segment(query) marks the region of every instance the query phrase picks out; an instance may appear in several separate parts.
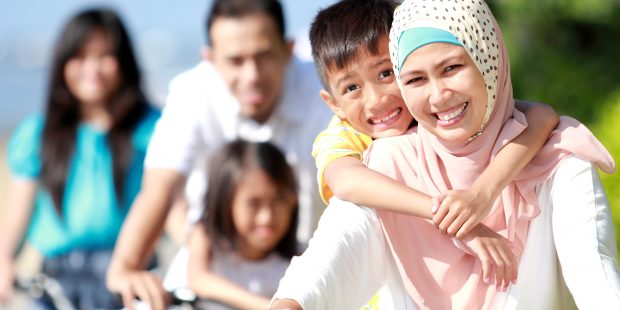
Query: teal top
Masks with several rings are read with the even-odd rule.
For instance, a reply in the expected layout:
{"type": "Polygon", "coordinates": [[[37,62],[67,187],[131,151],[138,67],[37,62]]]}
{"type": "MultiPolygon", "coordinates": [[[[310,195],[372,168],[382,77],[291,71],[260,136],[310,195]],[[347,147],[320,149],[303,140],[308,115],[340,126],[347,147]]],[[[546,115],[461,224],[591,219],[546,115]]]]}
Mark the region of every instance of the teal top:
{"type": "MultiPolygon", "coordinates": [[[[114,245],[121,226],[135,197],[139,191],[143,172],[143,163],[149,141],[160,112],[150,108],[133,132],[132,143],[134,155],[125,179],[123,201],[117,201],[113,179],[112,156],[106,139],[107,133],[89,124],[79,124],[74,156],[70,164],[63,200],[63,213],[61,217],[55,209],[49,192],[40,186],[36,193],[33,212],[27,234],[28,241],[46,257],[51,257],[69,252],[73,250],[111,249],[114,245]]],[[[10,139],[7,150],[9,167],[13,177],[36,180],[40,176],[42,165],[40,155],[42,131],[45,119],[42,115],[38,114],[26,118],[17,128],[10,139]]]]}

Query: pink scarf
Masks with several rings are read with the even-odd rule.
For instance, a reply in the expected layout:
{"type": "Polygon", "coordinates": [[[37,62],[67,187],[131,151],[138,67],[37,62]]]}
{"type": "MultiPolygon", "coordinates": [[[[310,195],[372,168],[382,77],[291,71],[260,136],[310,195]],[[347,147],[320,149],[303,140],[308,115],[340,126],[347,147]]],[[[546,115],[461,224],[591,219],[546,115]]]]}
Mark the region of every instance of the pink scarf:
{"type": "MultiPolygon", "coordinates": [[[[421,127],[407,136],[378,140],[369,149],[366,157],[368,166],[430,195],[435,195],[447,190],[468,188],[487,166],[500,149],[520,134],[527,126],[524,114],[514,109],[509,63],[504,42],[497,24],[485,2],[460,0],[446,1],[420,0],[407,0],[397,9],[390,37],[390,48],[393,63],[397,64],[398,40],[403,31],[417,27],[434,27],[451,32],[465,47],[483,75],[488,89],[487,113],[479,136],[458,146],[446,144],[421,127]]],[[[430,221],[394,213],[378,211],[386,232],[407,290],[420,306],[434,309],[457,308],[489,308],[496,292],[494,286],[482,282],[480,262],[456,247],[451,240],[439,232],[430,221]]],[[[534,189],[550,177],[564,157],[572,154],[595,163],[604,171],[610,173],[614,171],[614,162],[610,155],[586,127],[570,117],[561,117],[560,123],[544,147],[508,187],[504,189],[494,205],[490,214],[483,223],[504,236],[515,245],[515,254],[521,256],[530,221],[539,214],[539,205],[534,189]]],[[[397,79],[399,68],[395,67],[397,79]]]]}

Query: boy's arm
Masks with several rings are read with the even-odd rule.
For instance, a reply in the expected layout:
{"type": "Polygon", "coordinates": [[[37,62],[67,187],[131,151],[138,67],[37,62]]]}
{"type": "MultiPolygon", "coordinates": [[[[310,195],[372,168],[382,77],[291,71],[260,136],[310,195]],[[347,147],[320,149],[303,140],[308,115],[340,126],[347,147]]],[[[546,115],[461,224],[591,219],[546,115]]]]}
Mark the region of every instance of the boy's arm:
{"type": "Polygon", "coordinates": [[[431,208],[431,197],[392,179],[380,173],[368,168],[358,159],[352,156],[345,156],[334,160],[324,169],[324,180],[335,196],[343,200],[359,205],[370,207],[377,209],[402,213],[428,219],[432,219],[431,208]]]}
{"type": "Polygon", "coordinates": [[[560,120],[557,114],[550,106],[544,104],[521,101],[515,101],[516,107],[524,112],[529,126],[516,138],[505,146],[501,150],[468,190],[459,190],[449,191],[437,197],[442,203],[433,217],[433,221],[441,231],[461,239],[474,227],[484,219],[488,214],[494,201],[500,193],[521,170],[540,150],[560,120]]]}

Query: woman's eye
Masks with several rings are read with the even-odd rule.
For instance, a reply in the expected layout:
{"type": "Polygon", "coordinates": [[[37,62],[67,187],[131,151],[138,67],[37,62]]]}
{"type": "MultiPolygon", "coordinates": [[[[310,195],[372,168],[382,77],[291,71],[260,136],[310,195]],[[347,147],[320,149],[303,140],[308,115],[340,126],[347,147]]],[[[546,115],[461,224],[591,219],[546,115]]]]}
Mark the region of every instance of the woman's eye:
{"type": "Polygon", "coordinates": [[[445,72],[449,72],[459,68],[463,65],[459,64],[454,64],[456,65],[451,65],[445,68],[444,71],[445,72]]]}
{"type": "Polygon", "coordinates": [[[406,85],[410,85],[420,81],[424,78],[421,77],[416,77],[406,80],[404,84],[406,85]]]}
{"type": "Polygon", "coordinates": [[[393,70],[389,69],[391,70],[386,70],[382,72],[381,71],[380,78],[381,79],[387,78],[389,77],[394,75],[394,74],[393,70]]]}

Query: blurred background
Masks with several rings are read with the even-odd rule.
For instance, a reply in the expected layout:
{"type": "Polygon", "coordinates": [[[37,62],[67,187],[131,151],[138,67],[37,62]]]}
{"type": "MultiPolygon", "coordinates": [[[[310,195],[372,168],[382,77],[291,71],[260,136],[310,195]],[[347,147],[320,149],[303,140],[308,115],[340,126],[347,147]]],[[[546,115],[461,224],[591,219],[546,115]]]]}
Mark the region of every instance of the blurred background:
{"type": "MultiPolygon", "coordinates": [[[[620,30],[620,1],[612,0],[487,0],[502,28],[510,53],[515,98],[548,103],[557,109],[559,113],[569,115],[585,123],[611,152],[617,163],[620,159],[620,30]]],[[[76,11],[92,5],[103,5],[113,7],[120,13],[129,29],[146,81],[146,88],[152,102],[157,105],[163,104],[167,90],[167,84],[173,76],[199,62],[199,51],[204,40],[203,19],[211,1],[112,0],[101,2],[82,0],[48,1],[38,0],[0,1],[0,149],[2,156],[0,163],[0,216],[5,215],[6,190],[7,171],[5,150],[7,137],[20,120],[30,113],[42,110],[46,88],[48,67],[53,43],[63,23],[76,11]]],[[[289,38],[303,38],[308,26],[317,10],[333,2],[333,0],[283,0],[289,38]]],[[[620,242],[620,174],[601,175],[611,204],[616,227],[616,237],[620,242]]],[[[297,47],[300,55],[309,57],[307,43],[301,40],[297,47]]],[[[35,265],[26,254],[25,265],[35,265]]]]}

